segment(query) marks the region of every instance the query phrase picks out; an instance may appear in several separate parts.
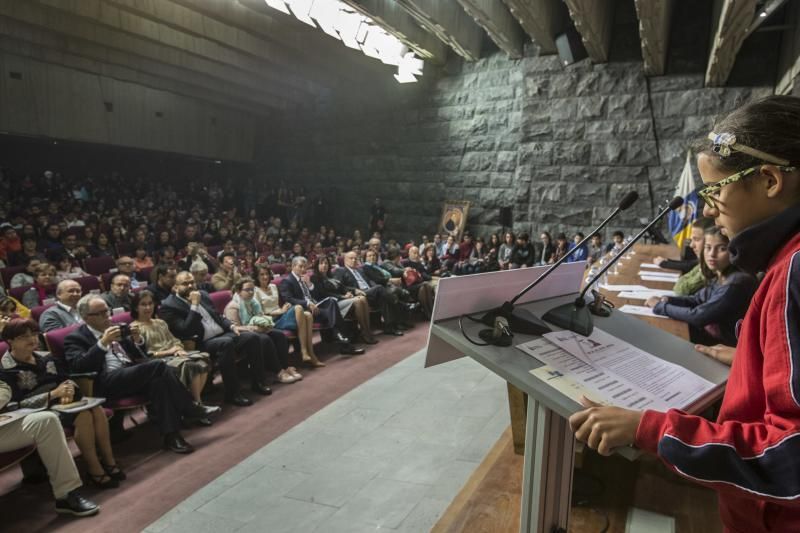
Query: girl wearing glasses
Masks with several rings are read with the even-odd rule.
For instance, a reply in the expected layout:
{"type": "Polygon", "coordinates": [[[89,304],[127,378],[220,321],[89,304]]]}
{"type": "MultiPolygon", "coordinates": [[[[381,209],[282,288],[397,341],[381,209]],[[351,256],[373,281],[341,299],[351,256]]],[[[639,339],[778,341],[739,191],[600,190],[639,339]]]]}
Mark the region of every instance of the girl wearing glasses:
{"type": "Polygon", "coordinates": [[[719,491],[719,507],[724,526],[731,531],[800,531],[800,384],[800,173],[795,166],[800,163],[800,97],[774,96],[740,107],[718,123],[698,151],[697,162],[705,187],[700,195],[706,200],[705,215],[711,217],[729,239],[730,263],[751,275],[763,271],[763,279],[739,328],[737,346],[723,402],[716,422],[677,411],[634,411],[613,407],[602,407],[584,400],[587,409],[574,414],[569,420],[577,438],[606,455],[619,446],[634,445],[661,458],[675,472],[719,491]]]}
{"type": "Polygon", "coordinates": [[[757,285],[754,276],[738,270],[730,261],[729,240],[719,227],[714,226],[704,231],[704,245],[700,253],[700,270],[707,285],[691,296],[653,297],[646,301],[646,305],[653,308],[654,313],[689,323],[692,341],[705,344],[714,344],[720,342],[729,346],[735,346],[737,341],[735,330],[736,324],[745,314],[757,285]]]}

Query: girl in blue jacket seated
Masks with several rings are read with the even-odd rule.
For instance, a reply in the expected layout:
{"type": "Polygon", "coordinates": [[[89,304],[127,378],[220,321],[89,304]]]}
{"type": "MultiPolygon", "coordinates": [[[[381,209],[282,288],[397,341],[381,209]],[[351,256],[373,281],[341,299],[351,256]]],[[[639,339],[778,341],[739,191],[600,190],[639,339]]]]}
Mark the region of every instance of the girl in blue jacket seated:
{"type": "Polygon", "coordinates": [[[701,253],[700,263],[702,272],[707,281],[706,287],[691,296],[653,297],[646,301],[646,305],[653,308],[654,313],[686,322],[691,326],[690,335],[693,341],[706,344],[720,342],[729,346],[736,346],[736,323],[745,316],[751,298],[757,287],[757,282],[754,277],[737,269],[731,263],[728,251],[729,238],[721,233],[719,227],[713,226],[705,230],[705,243],[701,253]]]}

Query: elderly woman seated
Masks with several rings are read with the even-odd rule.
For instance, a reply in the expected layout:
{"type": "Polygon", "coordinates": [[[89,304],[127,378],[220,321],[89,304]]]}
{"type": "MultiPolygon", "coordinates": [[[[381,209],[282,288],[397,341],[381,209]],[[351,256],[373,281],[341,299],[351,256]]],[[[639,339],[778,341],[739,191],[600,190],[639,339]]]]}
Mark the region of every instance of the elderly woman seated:
{"type": "MultiPolygon", "coordinates": [[[[31,319],[13,319],[3,328],[2,337],[10,347],[0,360],[0,379],[12,389],[12,401],[19,402],[22,408],[43,408],[49,405],[70,404],[80,399],[81,394],[76,384],[68,379],[58,360],[48,354],[35,352],[39,345],[37,324],[31,319]]],[[[59,413],[62,425],[75,427],[75,441],[86,463],[90,480],[96,486],[103,489],[117,487],[126,476],[116,463],[112,450],[107,417],[102,407],[96,406],[73,414],[59,413]]]]}
{"type": "Polygon", "coordinates": [[[43,305],[46,300],[54,299],[56,290],[55,267],[47,263],[42,263],[36,270],[34,282],[30,289],[23,294],[21,303],[26,307],[30,308],[43,305]]]}
{"type": "Polygon", "coordinates": [[[244,277],[234,283],[231,301],[225,306],[224,313],[225,317],[233,323],[257,334],[261,344],[261,351],[264,358],[265,367],[275,372],[280,383],[293,383],[302,379],[302,376],[295,367],[289,365],[288,358],[288,342],[282,330],[275,329],[271,316],[265,314],[258,300],[254,297],[255,285],[252,278],[244,277]]]}

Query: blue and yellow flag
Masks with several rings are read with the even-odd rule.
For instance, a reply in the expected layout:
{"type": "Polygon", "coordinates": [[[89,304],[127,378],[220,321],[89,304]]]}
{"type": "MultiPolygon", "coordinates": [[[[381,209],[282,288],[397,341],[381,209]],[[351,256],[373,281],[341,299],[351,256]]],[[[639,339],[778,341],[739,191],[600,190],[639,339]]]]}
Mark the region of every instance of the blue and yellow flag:
{"type": "Polygon", "coordinates": [[[676,189],[675,196],[679,196],[683,198],[684,202],[682,206],[669,214],[668,223],[669,230],[679,249],[682,249],[685,243],[691,236],[691,229],[693,221],[698,217],[698,201],[699,199],[691,166],[691,154],[687,152],[687,158],[676,189]]]}

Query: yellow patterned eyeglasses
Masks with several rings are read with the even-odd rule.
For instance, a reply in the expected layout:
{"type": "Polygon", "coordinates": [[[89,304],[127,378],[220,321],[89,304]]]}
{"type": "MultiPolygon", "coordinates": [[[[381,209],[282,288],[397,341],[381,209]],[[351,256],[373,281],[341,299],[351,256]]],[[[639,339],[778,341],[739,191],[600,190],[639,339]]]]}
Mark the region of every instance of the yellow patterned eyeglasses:
{"type": "MultiPolygon", "coordinates": [[[[713,209],[717,207],[716,200],[718,199],[720,190],[725,186],[739,181],[749,176],[760,173],[762,165],[758,165],[740,171],[713,184],[709,185],[698,191],[698,195],[702,198],[707,205],[713,209]]],[[[777,166],[783,172],[793,172],[797,167],[789,166],[777,166]]]]}

